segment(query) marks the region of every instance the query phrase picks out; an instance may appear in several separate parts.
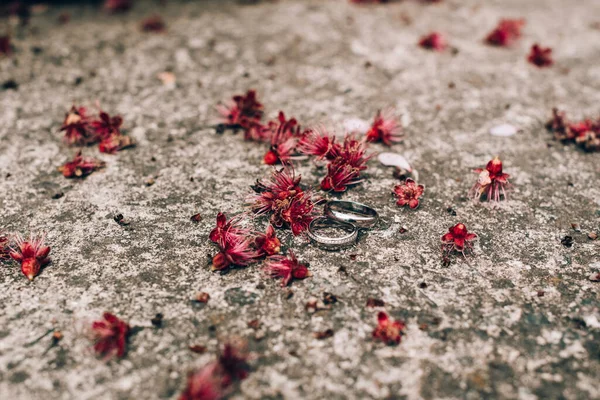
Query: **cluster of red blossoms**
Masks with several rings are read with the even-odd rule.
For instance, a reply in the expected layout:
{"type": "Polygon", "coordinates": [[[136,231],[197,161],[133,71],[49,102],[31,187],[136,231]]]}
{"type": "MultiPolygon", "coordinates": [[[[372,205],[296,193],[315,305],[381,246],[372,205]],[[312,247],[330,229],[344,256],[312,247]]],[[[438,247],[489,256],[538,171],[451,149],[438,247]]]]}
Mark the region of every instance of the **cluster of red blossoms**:
{"type": "Polygon", "coordinates": [[[244,380],[249,375],[250,367],[248,363],[249,355],[247,348],[246,343],[240,340],[232,340],[223,345],[216,359],[188,376],[187,385],[185,389],[180,396],[178,400],[218,400],[224,398],[230,394],[232,386],[237,382],[244,380]]]}
{"type": "Polygon", "coordinates": [[[121,131],[121,126],[124,120],[119,116],[112,117],[104,111],[100,111],[97,118],[93,118],[87,115],[87,111],[85,107],[77,107],[73,106],[66,116],[60,130],[65,132],[64,140],[69,144],[81,146],[99,143],[99,152],[112,154],[123,149],[131,147],[135,145],[131,137],[123,135],[121,131]]]}
{"type": "Polygon", "coordinates": [[[289,167],[279,170],[274,169],[270,180],[257,180],[256,184],[252,187],[255,193],[248,198],[252,211],[258,215],[269,215],[271,224],[277,227],[289,227],[294,235],[298,235],[306,231],[314,216],[314,206],[312,198],[312,193],[308,191],[304,191],[300,185],[301,177],[295,175],[293,168],[289,167]]]}
{"type": "Polygon", "coordinates": [[[257,233],[252,231],[244,226],[242,216],[237,216],[227,220],[226,215],[220,212],[217,216],[217,223],[215,228],[211,232],[209,236],[210,240],[218,246],[219,252],[213,257],[212,264],[212,270],[224,270],[234,266],[244,267],[256,262],[263,257],[273,255],[280,252],[280,241],[276,236],[273,227],[269,226],[265,233],[257,233]]]}
{"type": "Polygon", "coordinates": [[[574,143],[581,147],[583,150],[593,152],[600,151],[600,118],[594,120],[586,119],[582,121],[574,122],[570,122],[566,117],[565,113],[555,108],[551,119],[546,124],[547,129],[554,134],[555,139],[565,143],[574,143]]]}
{"type": "Polygon", "coordinates": [[[255,91],[251,90],[244,95],[236,95],[228,104],[217,106],[223,122],[217,126],[217,132],[226,129],[243,130],[245,139],[249,140],[269,143],[269,148],[263,158],[263,162],[268,165],[282,164],[287,167],[294,160],[304,159],[310,156],[315,157],[317,161],[327,160],[327,174],[321,183],[321,189],[327,191],[343,192],[350,186],[361,182],[360,175],[367,167],[366,163],[372,157],[366,154],[366,142],[381,142],[389,146],[401,140],[401,125],[391,110],[379,111],[376,115],[370,128],[363,139],[359,140],[352,133],[346,134],[342,143],[338,143],[335,135],[323,129],[302,129],[295,118],[287,119],[284,113],[280,111],[277,119],[264,125],[261,122],[263,115],[263,106],[257,99],[255,91]]]}

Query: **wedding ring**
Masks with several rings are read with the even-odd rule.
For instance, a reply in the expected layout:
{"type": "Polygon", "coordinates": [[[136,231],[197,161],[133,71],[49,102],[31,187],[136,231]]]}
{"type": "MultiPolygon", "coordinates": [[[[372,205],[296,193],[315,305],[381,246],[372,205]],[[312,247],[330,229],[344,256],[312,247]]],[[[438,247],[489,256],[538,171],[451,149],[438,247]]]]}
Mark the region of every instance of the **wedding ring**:
{"type": "Polygon", "coordinates": [[[327,216],[320,216],[312,220],[309,225],[307,233],[309,238],[318,244],[325,248],[332,249],[342,248],[356,243],[358,235],[358,228],[353,224],[343,221],[333,219],[327,216]],[[339,236],[330,236],[320,233],[320,231],[328,230],[343,231],[344,233],[339,236]]]}
{"type": "Polygon", "coordinates": [[[336,201],[330,201],[324,206],[325,215],[331,219],[352,224],[358,228],[363,229],[368,229],[373,227],[377,222],[379,218],[378,213],[372,208],[363,204],[350,201],[336,201]]]}

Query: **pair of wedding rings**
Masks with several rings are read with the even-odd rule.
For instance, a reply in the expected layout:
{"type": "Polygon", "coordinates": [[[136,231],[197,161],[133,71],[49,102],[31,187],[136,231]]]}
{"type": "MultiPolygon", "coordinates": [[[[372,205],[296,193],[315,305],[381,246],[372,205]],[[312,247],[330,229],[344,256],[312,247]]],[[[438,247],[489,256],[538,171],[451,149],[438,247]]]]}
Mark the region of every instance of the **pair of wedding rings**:
{"type": "Polygon", "coordinates": [[[350,201],[328,201],[324,208],[324,215],[313,219],[309,225],[308,230],[308,237],[319,246],[328,249],[338,249],[350,246],[356,244],[358,238],[359,230],[372,228],[377,222],[379,218],[378,213],[372,208],[363,204],[350,201]],[[332,231],[337,232],[341,232],[341,234],[331,234],[332,231]]]}

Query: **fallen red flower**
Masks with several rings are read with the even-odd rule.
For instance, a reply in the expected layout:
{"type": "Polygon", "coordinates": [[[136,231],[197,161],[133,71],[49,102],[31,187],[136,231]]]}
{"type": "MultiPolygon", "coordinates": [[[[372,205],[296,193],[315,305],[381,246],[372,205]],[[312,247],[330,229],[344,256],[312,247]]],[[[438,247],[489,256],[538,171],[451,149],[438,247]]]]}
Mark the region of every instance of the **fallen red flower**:
{"type": "Polygon", "coordinates": [[[267,255],[271,256],[279,253],[281,244],[279,239],[276,236],[273,226],[270,223],[264,234],[259,234],[256,239],[256,246],[258,250],[261,255],[267,255]]]}
{"type": "Polygon", "coordinates": [[[565,143],[574,142],[586,151],[594,152],[595,151],[600,151],[600,118],[594,121],[588,119],[577,122],[570,122],[566,117],[564,112],[560,112],[555,108],[553,111],[553,116],[551,120],[547,122],[546,127],[549,131],[553,133],[556,140],[559,140],[565,143]]]}
{"type": "Polygon", "coordinates": [[[102,320],[94,321],[92,325],[91,331],[94,342],[94,349],[97,354],[104,357],[105,361],[115,356],[121,358],[125,355],[128,337],[130,333],[130,329],[129,325],[121,320],[111,313],[105,312],[102,320]]]}
{"type": "Polygon", "coordinates": [[[103,139],[99,144],[99,151],[103,153],[113,154],[124,149],[130,148],[136,146],[135,141],[131,137],[123,135],[119,133],[114,133],[103,139]]]}
{"type": "Polygon", "coordinates": [[[267,274],[268,275],[273,278],[283,278],[281,284],[282,287],[286,286],[294,279],[304,279],[313,275],[308,269],[307,266],[299,263],[294,253],[290,250],[287,256],[277,255],[267,258],[264,269],[267,274]]]}
{"type": "Polygon", "coordinates": [[[373,338],[384,342],[388,345],[398,345],[401,341],[405,327],[404,322],[399,320],[394,321],[384,312],[379,312],[377,317],[378,319],[378,325],[374,330],[372,334],[373,338]]]}
{"type": "Polygon", "coordinates": [[[476,234],[468,232],[466,227],[463,223],[459,223],[449,229],[449,232],[442,236],[441,240],[442,242],[442,248],[447,255],[455,251],[465,255],[465,251],[472,250],[472,242],[477,238],[476,234]]]}
{"type": "Polygon", "coordinates": [[[538,45],[539,44],[534,44],[531,49],[530,53],[528,56],[528,61],[533,64],[540,68],[547,67],[553,65],[552,52],[552,48],[544,48],[538,45]]]}
{"type": "Polygon", "coordinates": [[[277,121],[270,121],[267,128],[270,132],[270,148],[263,158],[263,162],[268,165],[274,165],[278,163],[283,164],[289,164],[296,154],[296,146],[299,140],[301,130],[295,118],[286,120],[284,113],[280,111],[278,115],[277,121]]]}
{"type": "Polygon", "coordinates": [[[361,171],[367,169],[366,163],[373,155],[366,155],[366,150],[365,141],[356,140],[352,135],[346,135],[343,144],[332,153],[332,160],[327,167],[328,172],[321,182],[320,186],[322,190],[329,191],[342,192],[347,190],[348,186],[360,183],[362,180],[360,176],[361,171]]]}
{"type": "Polygon", "coordinates": [[[437,32],[433,32],[421,38],[419,42],[419,45],[424,48],[436,51],[443,51],[447,46],[447,42],[444,36],[437,32]]]}
{"type": "Polygon", "coordinates": [[[73,106],[66,115],[60,130],[65,132],[64,138],[67,143],[73,145],[86,145],[94,143],[98,141],[98,137],[92,129],[90,125],[90,119],[87,115],[87,111],[85,107],[79,107],[73,106]]]}
{"type": "Polygon", "coordinates": [[[238,217],[227,221],[224,213],[219,213],[217,217],[217,225],[209,235],[210,240],[217,244],[220,251],[213,257],[211,270],[223,270],[232,266],[237,266],[244,267],[256,261],[260,256],[259,252],[254,248],[255,242],[254,236],[250,234],[250,230],[246,229],[241,226],[241,219],[238,217]]]}
{"type": "Polygon", "coordinates": [[[21,264],[22,273],[31,281],[39,274],[41,268],[50,262],[49,255],[51,250],[50,247],[45,245],[45,238],[43,235],[37,236],[30,236],[28,240],[25,240],[18,234],[15,239],[16,243],[16,247],[10,249],[9,255],[14,260],[21,264]]]}
{"type": "Polygon", "coordinates": [[[234,382],[246,379],[249,373],[250,369],[248,362],[249,355],[246,342],[240,339],[234,339],[224,343],[219,352],[217,360],[218,364],[221,369],[223,377],[221,386],[226,387],[230,385],[234,382]]]}
{"type": "Polygon", "coordinates": [[[394,193],[398,199],[396,204],[399,206],[403,206],[408,205],[412,209],[416,209],[419,205],[419,198],[423,195],[424,189],[424,185],[417,185],[415,181],[409,178],[402,183],[394,187],[394,193]]]}
{"type": "Polygon", "coordinates": [[[215,362],[211,362],[204,367],[188,376],[186,388],[180,395],[179,400],[218,400],[223,398],[225,394],[221,384],[221,378],[219,374],[219,365],[215,362]]]}
{"type": "Polygon", "coordinates": [[[525,19],[502,19],[494,30],[488,34],[485,41],[489,44],[497,46],[508,46],[521,37],[521,30],[525,24],[525,19]]]}
{"type": "Polygon", "coordinates": [[[298,143],[297,149],[301,154],[315,156],[319,160],[326,159],[330,160],[336,157],[334,156],[339,153],[340,145],[336,141],[335,136],[329,133],[321,127],[320,129],[313,129],[305,132],[298,143]]]}
{"type": "Polygon", "coordinates": [[[107,112],[100,111],[99,115],[99,119],[94,120],[90,122],[90,126],[95,132],[97,136],[101,141],[113,135],[119,135],[121,126],[123,122],[122,117],[118,115],[113,117],[106,113],[107,112]]]}
{"type": "Polygon", "coordinates": [[[387,108],[386,110],[377,112],[371,127],[366,134],[367,141],[372,142],[381,142],[388,146],[389,146],[400,141],[402,128],[400,122],[394,114],[393,110],[387,108]]]}
{"type": "Polygon", "coordinates": [[[166,30],[166,25],[164,21],[159,15],[149,17],[142,21],[142,31],[147,32],[152,32],[161,33],[166,30]]]}
{"type": "Polygon", "coordinates": [[[273,170],[271,181],[257,181],[257,184],[252,188],[257,192],[248,199],[251,204],[252,211],[258,215],[269,214],[271,223],[278,228],[286,225],[291,228],[294,235],[298,235],[306,231],[310,222],[314,216],[314,206],[311,193],[304,192],[300,186],[301,176],[296,177],[292,167],[287,167],[280,170],[273,170]]]}
{"type": "Polygon", "coordinates": [[[92,158],[84,158],[81,154],[80,150],[75,156],[73,160],[65,163],[57,169],[67,178],[83,178],[87,176],[93,172],[104,167],[106,165],[103,161],[92,158]]]}
{"type": "MultiPolygon", "coordinates": [[[[246,132],[250,132],[251,129],[255,129],[260,126],[260,122],[263,116],[263,106],[257,99],[255,90],[250,90],[244,95],[235,95],[227,105],[218,105],[217,110],[221,115],[223,122],[227,128],[234,129],[242,129],[246,132]]],[[[250,140],[252,139],[251,135],[245,138],[250,140]]]]}
{"type": "Polygon", "coordinates": [[[489,201],[500,201],[502,196],[506,200],[506,189],[510,186],[508,181],[509,175],[503,172],[503,165],[499,157],[496,157],[489,161],[484,169],[478,168],[473,171],[479,175],[477,181],[471,189],[469,195],[476,200],[480,200],[485,194],[485,198],[489,201]]]}

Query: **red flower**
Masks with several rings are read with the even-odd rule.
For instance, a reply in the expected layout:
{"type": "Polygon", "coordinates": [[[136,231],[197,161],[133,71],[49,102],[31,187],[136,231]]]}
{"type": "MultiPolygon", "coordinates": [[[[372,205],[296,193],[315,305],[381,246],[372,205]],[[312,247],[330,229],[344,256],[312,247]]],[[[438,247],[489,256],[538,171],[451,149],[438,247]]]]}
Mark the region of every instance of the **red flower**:
{"type": "MultiPolygon", "coordinates": [[[[263,106],[257,99],[255,90],[250,90],[244,95],[237,95],[226,105],[217,105],[217,111],[221,114],[224,124],[229,128],[236,129],[240,128],[248,132],[251,128],[255,128],[259,125],[263,115],[263,106]]],[[[249,136],[247,139],[251,139],[249,136]]]]}
{"type": "Polygon", "coordinates": [[[132,6],[132,0],[105,0],[104,5],[104,9],[112,13],[124,12],[129,10],[132,6]]]}
{"type": "Polygon", "coordinates": [[[382,112],[378,111],[374,119],[372,126],[366,134],[367,141],[372,142],[382,142],[386,145],[389,146],[401,140],[401,125],[397,118],[393,115],[393,110],[387,109],[382,112]]]}
{"type": "Polygon", "coordinates": [[[220,251],[213,257],[212,264],[212,270],[223,270],[231,266],[246,266],[256,261],[260,256],[259,252],[254,248],[255,238],[249,231],[240,225],[241,221],[239,217],[227,221],[224,214],[219,213],[217,217],[217,225],[209,235],[210,240],[217,244],[220,251]]]}
{"type": "Polygon", "coordinates": [[[534,44],[531,49],[528,59],[529,62],[541,68],[544,67],[548,67],[553,64],[552,53],[552,48],[541,48],[538,44],[534,44]]]}
{"type": "Polygon", "coordinates": [[[92,158],[84,158],[81,154],[80,150],[75,156],[73,160],[66,163],[57,169],[67,178],[81,178],[85,177],[95,171],[104,167],[106,165],[103,161],[92,158]]]}
{"type": "Polygon", "coordinates": [[[298,141],[297,150],[301,153],[307,155],[316,156],[317,160],[328,159],[332,159],[338,152],[339,154],[340,145],[335,142],[335,136],[322,129],[313,129],[305,132],[299,142],[298,141]]]}
{"type": "Polygon", "coordinates": [[[149,17],[142,21],[142,30],[145,32],[154,32],[161,33],[166,30],[166,24],[159,15],[149,17]]]}
{"type": "Polygon", "coordinates": [[[378,325],[374,330],[372,334],[373,338],[384,342],[388,345],[398,345],[401,341],[401,340],[405,326],[404,322],[399,320],[394,321],[384,312],[379,312],[377,317],[378,319],[378,325]]]}
{"type": "Polygon", "coordinates": [[[85,145],[97,142],[98,138],[94,133],[90,127],[90,119],[86,114],[87,110],[83,107],[78,107],[72,106],[71,110],[67,113],[60,130],[65,132],[65,136],[64,138],[67,143],[73,145],[85,145]]]}
{"type": "Polygon", "coordinates": [[[357,184],[361,182],[360,173],[367,168],[366,163],[372,156],[366,154],[366,149],[365,142],[356,140],[352,135],[347,135],[343,144],[332,153],[332,161],[327,165],[328,170],[327,174],[320,184],[322,190],[340,192],[346,191],[348,186],[357,184]]]}
{"type": "Polygon", "coordinates": [[[268,165],[274,165],[278,163],[287,164],[294,158],[295,149],[299,139],[300,133],[300,127],[295,118],[293,118],[286,120],[284,112],[279,111],[278,120],[269,122],[267,129],[271,131],[270,140],[271,145],[269,151],[264,155],[263,162],[268,165]]]}
{"type": "Polygon", "coordinates": [[[281,244],[279,239],[276,236],[273,226],[270,223],[264,234],[259,234],[256,239],[256,246],[259,252],[259,253],[271,256],[279,253],[281,244]]]}
{"type": "Polygon", "coordinates": [[[508,46],[521,37],[521,30],[525,23],[525,19],[501,19],[497,26],[486,38],[486,43],[497,46],[508,46]]]}
{"type": "Polygon", "coordinates": [[[424,48],[433,50],[438,51],[443,51],[447,46],[447,42],[444,36],[437,32],[433,32],[421,38],[419,42],[419,45],[424,48]]]}
{"type": "Polygon", "coordinates": [[[600,119],[593,121],[588,119],[578,122],[571,123],[566,117],[564,112],[560,112],[555,108],[553,111],[553,118],[546,124],[546,128],[554,134],[555,139],[564,142],[574,142],[587,151],[600,151],[600,119]]]}
{"type": "Polygon", "coordinates": [[[189,375],[186,388],[179,398],[179,400],[218,400],[223,398],[224,394],[219,373],[219,366],[217,362],[212,362],[207,365],[196,372],[189,375]]]}
{"type": "Polygon", "coordinates": [[[419,205],[419,198],[423,195],[424,189],[424,185],[417,185],[414,180],[408,178],[402,183],[394,187],[394,192],[398,199],[396,204],[399,206],[403,206],[408,205],[412,209],[416,209],[419,205]]]}
{"type": "Polygon", "coordinates": [[[4,55],[8,56],[12,54],[13,49],[12,48],[10,36],[6,35],[7,36],[0,36],[0,55],[4,55]]]}
{"type": "Polygon", "coordinates": [[[29,240],[24,240],[21,236],[17,235],[16,238],[16,248],[11,248],[9,253],[10,257],[21,264],[22,273],[31,281],[39,274],[41,267],[46,265],[51,261],[48,257],[51,250],[50,247],[44,245],[45,238],[43,235],[39,236],[30,236],[29,240]]]}
{"type": "Polygon", "coordinates": [[[264,270],[270,276],[274,278],[282,278],[281,287],[286,286],[294,279],[304,279],[313,275],[308,269],[306,265],[300,264],[291,249],[288,253],[287,257],[282,255],[277,255],[267,258],[264,270]]]}
{"type": "Polygon", "coordinates": [[[103,153],[113,154],[121,150],[133,147],[135,146],[135,141],[131,137],[123,135],[119,133],[113,133],[102,140],[99,145],[99,151],[103,153]]]}
{"type": "Polygon", "coordinates": [[[307,230],[310,223],[314,217],[314,205],[309,194],[305,192],[297,195],[289,199],[287,206],[280,211],[280,218],[291,228],[293,235],[299,235],[307,230]]]}
{"type": "Polygon", "coordinates": [[[478,168],[473,171],[479,174],[478,180],[470,190],[470,195],[476,200],[480,200],[484,194],[487,201],[500,201],[502,196],[506,199],[506,190],[509,186],[508,179],[510,175],[503,173],[502,162],[498,157],[496,157],[488,162],[485,169],[478,168]]]}
{"type": "Polygon", "coordinates": [[[120,130],[123,120],[121,116],[110,117],[106,112],[100,111],[99,115],[99,119],[91,121],[90,125],[95,132],[98,138],[103,140],[111,136],[120,134],[120,130]]]}
{"type": "Polygon", "coordinates": [[[121,358],[125,355],[126,351],[127,340],[130,333],[130,329],[129,325],[121,320],[111,313],[105,312],[102,320],[94,321],[92,325],[92,334],[94,342],[94,349],[97,354],[104,357],[107,360],[115,356],[121,358]]]}
{"type": "Polygon", "coordinates": [[[443,244],[442,246],[443,250],[447,253],[451,253],[455,251],[464,254],[465,250],[470,250],[472,247],[472,243],[477,237],[477,235],[472,233],[468,233],[466,226],[462,223],[459,223],[449,229],[449,232],[442,236],[441,240],[443,244]]]}
{"type": "Polygon", "coordinates": [[[248,199],[250,201],[253,212],[257,214],[271,214],[271,223],[277,227],[285,225],[289,226],[292,230],[293,234],[297,235],[305,231],[313,217],[314,206],[311,197],[311,193],[305,193],[299,185],[301,178],[300,176],[296,177],[293,168],[289,167],[279,170],[273,170],[271,181],[257,181],[257,183],[253,188],[256,193],[248,199]]]}

